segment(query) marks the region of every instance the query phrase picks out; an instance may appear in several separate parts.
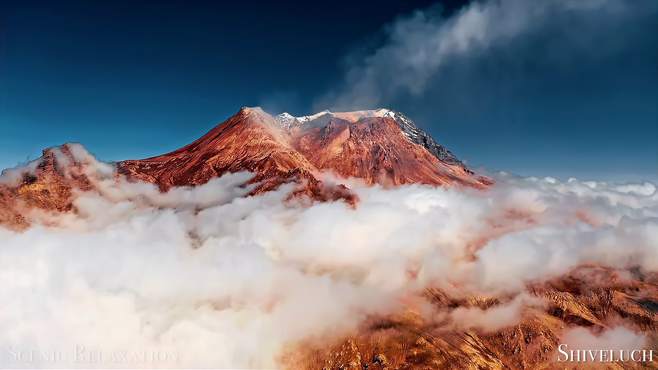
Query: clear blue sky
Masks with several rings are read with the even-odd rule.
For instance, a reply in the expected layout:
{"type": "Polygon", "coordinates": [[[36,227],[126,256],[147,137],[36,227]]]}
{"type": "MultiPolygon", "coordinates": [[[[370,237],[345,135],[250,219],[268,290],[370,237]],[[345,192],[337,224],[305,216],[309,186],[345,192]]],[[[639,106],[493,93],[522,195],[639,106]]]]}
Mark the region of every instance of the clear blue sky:
{"type": "MultiPolygon", "coordinates": [[[[101,159],[114,160],[145,157],[173,150],[191,141],[244,106],[261,105],[277,114],[283,109],[295,114],[310,114],[326,94],[344,82],[349,68],[391,42],[392,26],[417,10],[439,15],[437,22],[449,22],[468,1],[443,2],[441,11],[433,1],[337,1],[320,4],[309,2],[275,2],[131,1],[24,1],[0,1],[0,165],[1,169],[38,156],[43,148],[71,141],[80,142],[101,159]]],[[[465,56],[449,59],[439,73],[427,75],[427,85],[420,94],[396,93],[386,97],[378,104],[404,112],[470,164],[527,175],[615,179],[658,179],[658,11],[654,1],[637,0],[640,11],[616,17],[591,10],[584,17],[570,10],[541,20],[541,25],[465,56]]]]}

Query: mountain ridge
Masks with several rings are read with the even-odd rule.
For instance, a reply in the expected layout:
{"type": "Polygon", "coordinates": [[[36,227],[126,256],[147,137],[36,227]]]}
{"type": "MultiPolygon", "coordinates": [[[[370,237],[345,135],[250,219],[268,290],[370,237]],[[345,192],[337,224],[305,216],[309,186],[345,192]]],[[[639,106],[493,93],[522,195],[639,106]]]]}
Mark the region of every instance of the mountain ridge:
{"type": "Polygon", "coordinates": [[[396,185],[411,183],[438,185],[458,184],[482,188],[490,183],[486,178],[478,177],[461,162],[455,159],[442,160],[428,148],[413,141],[402,130],[401,125],[387,114],[376,115],[369,111],[345,112],[334,113],[327,111],[300,118],[289,115],[272,116],[258,107],[244,107],[223,123],[216,126],[195,142],[172,152],[141,160],[130,160],[118,162],[119,172],[133,178],[156,183],[164,190],[177,185],[196,185],[227,172],[233,172],[240,168],[254,171],[257,175],[254,181],[269,180],[269,185],[259,189],[270,190],[284,181],[294,180],[292,170],[297,169],[307,178],[314,177],[319,181],[319,171],[332,171],[345,178],[354,177],[363,179],[370,184],[378,183],[396,185]],[[183,162],[187,163],[183,169],[170,167],[183,162]],[[391,127],[389,120],[394,121],[397,128],[391,127]],[[418,177],[412,173],[422,170],[418,177]],[[364,163],[371,167],[362,168],[364,163]]]}
{"type": "MultiPolygon", "coordinates": [[[[436,186],[462,186],[484,189],[493,183],[490,179],[477,175],[452,155],[442,157],[438,151],[450,152],[433,141],[414,139],[418,137],[431,137],[399,113],[386,109],[345,112],[333,112],[325,111],[299,119],[299,124],[289,125],[257,107],[242,107],[238,112],[191,143],[171,152],[144,159],[118,161],[114,163],[117,176],[125,176],[132,181],[143,181],[157,185],[162,192],[177,186],[196,186],[227,173],[248,171],[254,174],[249,183],[255,185],[251,195],[273,190],[285,183],[298,183],[291,196],[304,195],[315,201],[343,200],[354,206],[359,199],[344,185],[324,182],[322,172],[332,172],[340,178],[355,178],[369,185],[393,186],[417,183],[436,186]]],[[[44,149],[42,157],[25,166],[2,171],[5,181],[0,182],[0,223],[21,228],[29,226],[26,216],[32,208],[60,212],[75,212],[72,202],[74,189],[88,191],[91,186],[75,156],[76,146],[71,144],[44,149]]],[[[287,120],[299,118],[287,115],[287,120]]]]}

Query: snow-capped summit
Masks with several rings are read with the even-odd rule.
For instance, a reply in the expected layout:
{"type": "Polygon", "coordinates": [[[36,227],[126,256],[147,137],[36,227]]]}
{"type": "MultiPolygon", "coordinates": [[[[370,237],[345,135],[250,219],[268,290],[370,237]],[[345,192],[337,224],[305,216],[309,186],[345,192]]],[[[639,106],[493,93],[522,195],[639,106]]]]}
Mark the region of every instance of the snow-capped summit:
{"type": "Polygon", "coordinates": [[[347,112],[332,112],[329,110],[325,110],[314,114],[302,116],[294,116],[287,112],[283,112],[274,118],[283,125],[281,126],[286,126],[289,124],[297,125],[301,124],[312,123],[320,119],[327,118],[337,118],[352,122],[355,122],[364,117],[383,117],[383,113],[376,113],[382,110],[367,110],[347,112]]]}
{"type": "Polygon", "coordinates": [[[155,183],[163,190],[176,186],[198,185],[227,172],[249,171],[255,174],[253,181],[259,183],[254,192],[258,193],[273,189],[283,183],[294,181],[308,184],[305,191],[315,199],[343,198],[353,203],[354,196],[337,189],[330,191],[325,190],[316,175],[327,170],[341,178],[358,178],[367,184],[397,185],[415,183],[434,185],[457,184],[479,188],[488,186],[490,180],[476,175],[404,115],[389,109],[378,109],[347,112],[322,111],[311,115],[296,117],[286,112],[273,116],[257,107],[245,107],[192,144],[173,152],[142,160],[128,160],[117,163],[119,172],[131,178],[155,183]]]}
{"type": "Polygon", "coordinates": [[[286,129],[289,129],[299,123],[298,118],[293,116],[287,112],[283,112],[275,117],[276,122],[282,127],[286,129]]]}
{"type": "Polygon", "coordinates": [[[327,110],[311,115],[305,116],[294,116],[288,113],[289,112],[284,112],[274,117],[281,127],[289,129],[293,127],[308,123],[313,122],[323,117],[333,117],[333,113],[327,110]]]}
{"type": "Polygon", "coordinates": [[[276,122],[284,129],[289,129],[303,125],[324,126],[330,119],[335,118],[355,123],[362,119],[375,117],[382,118],[390,118],[396,122],[406,137],[412,142],[423,146],[435,156],[442,161],[453,164],[463,164],[449,150],[436,142],[431,136],[421,129],[410,119],[402,113],[386,108],[379,108],[378,109],[341,112],[333,112],[326,110],[311,115],[301,116],[294,116],[287,112],[283,112],[275,117],[276,122]]]}

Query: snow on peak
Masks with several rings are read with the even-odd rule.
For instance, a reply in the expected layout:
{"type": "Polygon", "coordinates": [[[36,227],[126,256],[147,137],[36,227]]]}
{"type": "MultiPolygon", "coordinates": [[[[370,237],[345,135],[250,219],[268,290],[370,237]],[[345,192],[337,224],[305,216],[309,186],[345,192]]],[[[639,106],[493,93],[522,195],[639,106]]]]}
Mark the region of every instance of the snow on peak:
{"type": "Polygon", "coordinates": [[[274,118],[282,128],[289,129],[306,125],[326,125],[331,118],[336,118],[355,123],[364,118],[375,117],[389,118],[395,121],[400,128],[403,134],[412,142],[423,146],[435,156],[442,161],[453,164],[462,164],[449,150],[436,142],[431,136],[421,129],[410,119],[403,114],[386,108],[377,108],[379,109],[354,111],[348,112],[333,112],[326,110],[311,115],[303,116],[294,116],[287,112],[281,113],[274,118]]]}
{"type": "Polygon", "coordinates": [[[277,117],[281,119],[293,119],[297,118],[293,116],[287,112],[280,113],[277,117]]]}
{"type": "Polygon", "coordinates": [[[352,122],[355,122],[362,118],[373,117],[388,117],[396,120],[397,115],[394,111],[387,109],[380,108],[375,110],[366,110],[343,112],[333,112],[326,110],[311,115],[299,116],[294,116],[287,112],[283,112],[274,118],[283,126],[288,128],[299,125],[316,121],[323,118],[330,118],[334,117],[352,122]]]}

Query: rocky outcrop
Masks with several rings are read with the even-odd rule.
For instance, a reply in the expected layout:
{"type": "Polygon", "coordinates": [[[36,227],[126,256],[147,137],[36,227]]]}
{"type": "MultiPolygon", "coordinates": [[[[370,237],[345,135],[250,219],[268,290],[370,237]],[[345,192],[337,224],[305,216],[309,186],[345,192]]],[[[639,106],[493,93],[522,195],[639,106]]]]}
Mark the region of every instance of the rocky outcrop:
{"type": "Polygon", "coordinates": [[[92,186],[83,170],[83,164],[78,162],[72,152],[72,146],[67,144],[60,147],[46,149],[40,158],[23,167],[3,172],[3,180],[0,184],[0,223],[16,229],[23,229],[29,225],[26,215],[32,212],[44,211],[49,212],[67,212],[72,210],[73,193],[74,189],[82,191],[92,190],[92,186]]]}

